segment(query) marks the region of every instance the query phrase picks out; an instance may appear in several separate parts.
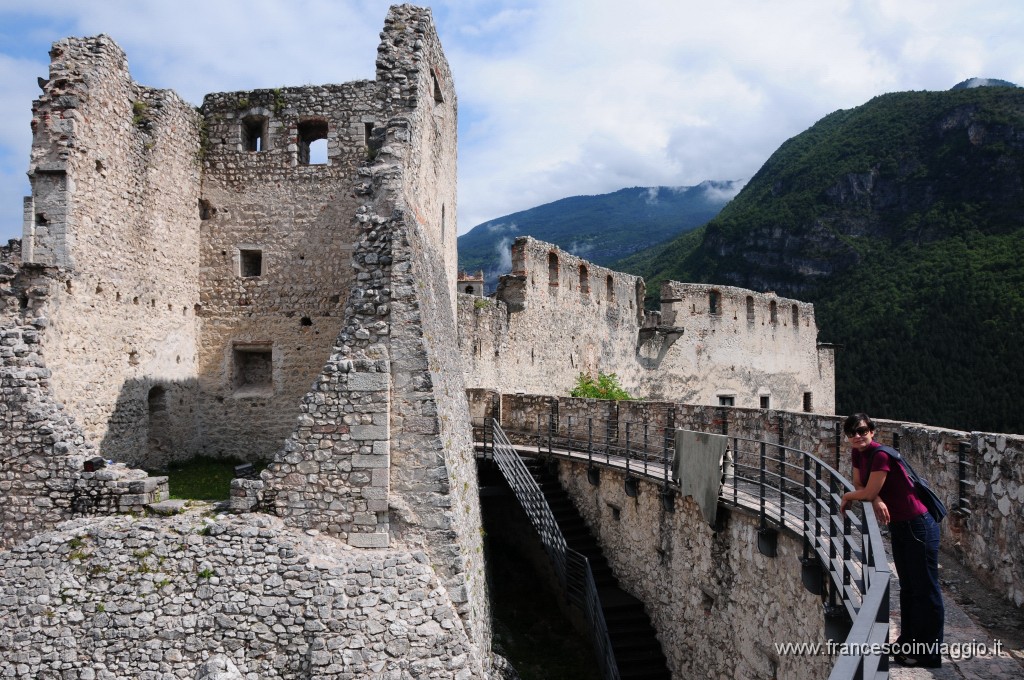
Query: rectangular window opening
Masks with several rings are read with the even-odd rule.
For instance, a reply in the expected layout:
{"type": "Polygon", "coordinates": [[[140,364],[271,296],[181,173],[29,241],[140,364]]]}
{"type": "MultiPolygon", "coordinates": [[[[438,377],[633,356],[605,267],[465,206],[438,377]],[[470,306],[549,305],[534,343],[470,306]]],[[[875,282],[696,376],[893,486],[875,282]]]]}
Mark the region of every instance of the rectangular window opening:
{"type": "Polygon", "coordinates": [[[245,118],[242,122],[242,141],[243,147],[246,151],[255,152],[259,152],[265,150],[265,141],[268,123],[268,119],[264,116],[252,115],[245,118]]]}
{"type": "Polygon", "coordinates": [[[239,272],[241,277],[247,278],[260,277],[262,274],[262,251],[254,249],[240,249],[239,254],[239,272]]]}
{"type": "Polygon", "coordinates": [[[813,403],[812,400],[812,392],[805,392],[803,395],[803,412],[812,412],[813,403]]]}
{"type": "Polygon", "coordinates": [[[233,356],[232,387],[236,396],[270,394],[273,390],[272,349],[271,344],[240,344],[233,347],[233,356]]]}
{"type": "Polygon", "coordinates": [[[735,396],[730,395],[726,396],[718,396],[719,404],[721,406],[735,406],[735,396]]]}
{"type": "Polygon", "coordinates": [[[760,398],[760,409],[770,409],[770,396],[766,395],[762,395],[760,398]]]}

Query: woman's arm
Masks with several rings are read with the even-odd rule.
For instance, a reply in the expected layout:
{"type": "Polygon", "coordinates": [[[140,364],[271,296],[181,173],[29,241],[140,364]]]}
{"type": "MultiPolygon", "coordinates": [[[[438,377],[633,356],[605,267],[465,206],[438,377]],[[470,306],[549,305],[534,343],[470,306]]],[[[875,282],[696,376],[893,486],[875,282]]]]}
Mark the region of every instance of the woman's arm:
{"type": "MultiPolygon", "coordinates": [[[[866,501],[873,502],[878,496],[878,494],[887,476],[887,471],[881,471],[877,470],[871,472],[868,478],[867,484],[843,495],[840,510],[845,512],[850,503],[854,501],[866,501]]],[[[859,479],[859,474],[855,469],[854,474],[854,484],[856,488],[859,479]]]]}

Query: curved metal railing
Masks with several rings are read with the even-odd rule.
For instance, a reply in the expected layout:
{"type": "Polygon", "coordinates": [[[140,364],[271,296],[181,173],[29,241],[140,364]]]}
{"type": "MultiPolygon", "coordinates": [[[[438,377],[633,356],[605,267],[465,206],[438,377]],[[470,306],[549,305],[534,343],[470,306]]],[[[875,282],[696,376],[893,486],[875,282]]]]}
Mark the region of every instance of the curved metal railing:
{"type": "MultiPolygon", "coordinates": [[[[802,577],[806,586],[822,597],[827,632],[833,644],[825,649],[837,654],[829,679],[888,678],[888,658],[882,645],[888,641],[890,572],[879,527],[872,512],[839,512],[842,493],[853,489],[852,484],[832,466],[808,452],[776,443],[746,437],[728,436],[733,468],[724,475],[719,502],[756,513],[759,519],[759,550],[774,552],[774,541],[778,531],[785,531],[803,538],[802,577]]],[[[518,451],[588,463],[588,470],[601,465],[625,471],[627,488],[639,477],[661,484],[663,497],[670,501],[679,488],[671,477],[676,427],[589,418],[560,418],[554,415],[537,417],[535,428],[505,429],[510,446],[514,441],[518,451]]],[[[487,432],[478,431],[477,440],[489,447],[487,432]]]]}

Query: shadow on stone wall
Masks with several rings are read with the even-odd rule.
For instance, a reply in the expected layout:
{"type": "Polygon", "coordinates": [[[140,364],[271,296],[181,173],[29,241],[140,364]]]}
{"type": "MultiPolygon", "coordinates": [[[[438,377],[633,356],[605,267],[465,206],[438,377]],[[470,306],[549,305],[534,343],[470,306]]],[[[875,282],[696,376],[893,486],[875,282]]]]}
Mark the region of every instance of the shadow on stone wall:
{"type": "Polygon", "coordinates": [[[100,456],[143,469],[156,469],[165,467],[169,463],[187,460],[201,453],[212,453],[204,450],[197,403],[199,391],[198,380],[166,381],[150,378],[140,378],[127,381],[122,385],[114,410],[107,424],[106,433],[99,444],[100,456]]]}

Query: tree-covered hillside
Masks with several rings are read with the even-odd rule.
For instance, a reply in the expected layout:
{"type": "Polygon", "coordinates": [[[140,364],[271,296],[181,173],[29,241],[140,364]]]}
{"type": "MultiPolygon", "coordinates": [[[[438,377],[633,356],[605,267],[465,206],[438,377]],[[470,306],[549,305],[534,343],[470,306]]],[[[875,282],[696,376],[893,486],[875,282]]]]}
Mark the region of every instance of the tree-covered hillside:
{"type": "Polygon", "coordinates": [[[736,198],[707,226],[676,239],[666,246],[636,254],[615,266],[647,277],[649,292],[663,279],[720,283],[776,292],[815,302],[821,339],[841,345],[837,352],[837,412],[864,410],[879,416],[965,429],[1024,433],[1024,404],[1018,380],[1024,364],[1024,192],[1024,89],[1005,87],[984,87],[943,92],[914,92],[883,95],[856,109],[837,111],[781,146],[736,198]]]}
{"type": "Polygon", "coordinates": [[[482,223],[458,239],[459,269],[470,272],[484,271],[489,287],[493,288],[498,276],[509,272],[509,246],[516,237],[528,235],[540,240],[555,244],[567,251],[600,265],[606,265],[639,250],[661,243],[705,223],[716,215],[741,187],[743,182],[719,182],[709,181],[693,187],[635,187],[595,196],[577,196],[563,199],[482,223]]]}

